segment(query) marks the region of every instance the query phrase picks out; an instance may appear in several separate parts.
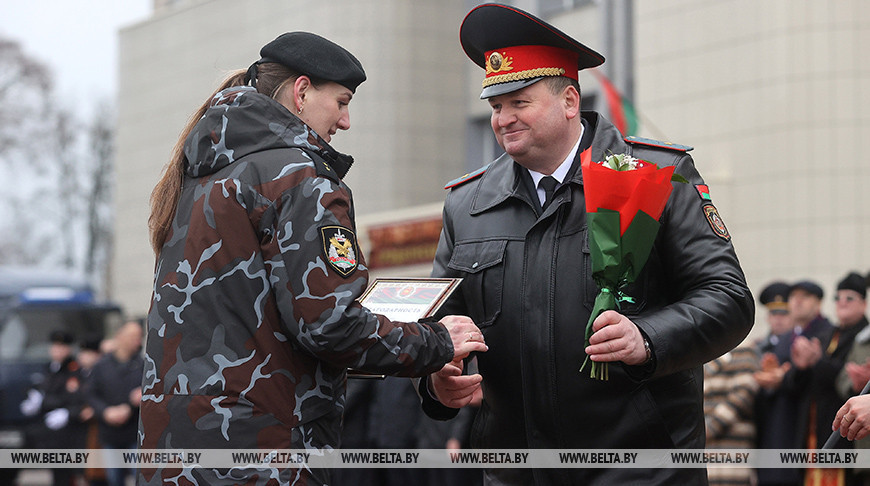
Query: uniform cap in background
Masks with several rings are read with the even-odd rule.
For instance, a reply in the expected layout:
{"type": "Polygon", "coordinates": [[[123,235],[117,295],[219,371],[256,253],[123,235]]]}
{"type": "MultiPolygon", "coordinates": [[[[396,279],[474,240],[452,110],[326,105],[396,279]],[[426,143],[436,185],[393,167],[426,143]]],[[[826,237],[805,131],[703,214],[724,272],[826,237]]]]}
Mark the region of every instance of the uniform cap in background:
{"type": "Polygon", "coordinates": [[[837,290],[851,290],[860,294],[862,298],[866,298],[866,291],[867,287],[865,278],[856,272],[851,272],[838,283],[837,290]]]}
{"type": "Polygon", "coordinates": [[[814,282],[808,280],[804,280],[796,283],[791,286],[790,293],[797,289],[802,290],[815,296],[820,299],[822,299],[824,295],[823,288],[814,282]]]}
{"type": "Polygon", "coordinates": [[[776,313],[788,313],[788,306],[787,302],[791,287],[784,282],[778,281],[770,284],[762,290],[759,296],[759,301],[767,308],[769,312],[776,313]]]}

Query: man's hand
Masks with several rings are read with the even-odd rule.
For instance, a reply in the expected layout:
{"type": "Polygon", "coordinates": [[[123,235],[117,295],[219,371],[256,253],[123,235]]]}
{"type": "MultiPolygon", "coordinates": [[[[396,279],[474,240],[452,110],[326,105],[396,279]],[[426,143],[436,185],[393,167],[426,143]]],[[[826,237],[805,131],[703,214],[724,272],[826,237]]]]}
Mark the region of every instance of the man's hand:
{"type": "Polygon", "coordinates": [[[585,350],[590,359],[597,362],[606,362],[621,361],[628,365],[639,365],[645,363],[647,359],[646,351],[643,342],[643,337],[638,327],[625,316],[615,311],[609,310],[601,313],[593,322],[593,328],[594,334],[589,338],[590,344],[585,350]]]}
{"type": "Polygon", "coordinates": [[[459,358],[447,364],[439,371],[431,375],[428,379],[428,386],[434,397],[443,405],[452,408],[460,408],[474,402],[478,403],[482,399],[483,393],[481,386],[482,378],[481,374],[467,375],[462,375],[463,369],[463,362],[459,358]]]}
{"type": "Polygon", "coordinates": [[[755,372],[753,376],[758,385],[767,390],[777,390],[781,385],[785,375],[791,368],[791,363],[787,362],[780,366],[755,372]]]}
{"type": "Polygon", "coordinates": [[[870,395],[861,395],[850,398],[839,410],[836,415],[832,425],[832,430],[839,430],[841,436],[851,440],[861,439],[870,434],[870,395]]]}
{"type": "Polygon", "coordinates": [[[138,387],[130,391],[129,398],[129,402],[132,407],[139,408],[142,396],[141,389],[142,388],[138,387]]]}
{"type": "Polygon", "coordinates": [[[453,343],[454,351],[454,360],[466,358],[471,352],[485,352],[489,348],[485,345],[483,334],[470,318],[463,316],[446,316],[439,322],[447,328],[453,343]]]}
{"type": "Polygon", "coordinates": [[[118,405],[106,407],[103,413],[103,418],[106,423],[110,425],[117,426],[124,424],[130,417],[132,413],[130,405],[123,403],[118,405]]]}
{"type": "Polygon", "coordinates": [[[803,336],[797,336],[792,344],[791,351],[791,360],[795,367],[799,369],[806,369],[814,366],[822,358],[821,342],[816,338],[808,339],[803,336]]]}

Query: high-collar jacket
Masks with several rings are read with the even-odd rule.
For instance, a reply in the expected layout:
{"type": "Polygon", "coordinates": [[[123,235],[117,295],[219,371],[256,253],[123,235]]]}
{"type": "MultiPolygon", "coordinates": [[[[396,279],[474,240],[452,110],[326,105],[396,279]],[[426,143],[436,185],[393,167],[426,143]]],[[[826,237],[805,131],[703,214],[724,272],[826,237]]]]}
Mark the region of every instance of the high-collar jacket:
{"type": "MultiPolygon", "coordinates": [[[[635,299],[621,309],[639,328],[653,348],[654,363],[640,368],[611,363],[609,381],[595,381],[579,369],[584,360],[584,331],[598,289],[591,276],[582,173],[579,169],[557,189],[552,203],[542,213],[523,181],[525,169],[505,155],[493,162],[481,176],[453,187],[445,200],[443,230],[435,261],[433,276],[464,278],[460,288],[440,312],[469,315],[482,328],[489,351],[478,356],[485,398],[472,430],[472,445],[478,448],[606,449],[668,448],[703,448],[705,435],[702,407],[702,364],[734,348],[749,333],[754,315],[754,304],[728,233],[717,233],[704,212],[712,203],[695,187],[704,183],[686,151],[626,142],[613,125],[593,112],[583,112],[587,130],[592,130],[591,157],[595,162],[610,154],[628,153],[661,166],[671,166],[690,183],[676,183],[663,214],[654,248],[641,275],[625,292],[635,299]]],[[[580,469],[489,469],[486,476],[488,484],[705,484],[703,469],[580,469]]],[[[447,418],[453,413],[424,394],[424,408],[432,417],[447,418]]]]}
{"type": "MultiPolygon", "coordinates": [[[[453,358],[453,346],[446,329],[439,324],[396,323],[369,311],[357,301],[368,286],[368,272],[354,236],[356,230],[351,192],[342,180],[351,160],[335,151],[280,103],[247,87],[236,87],[219,92],[184,144],[187,163],[183,188],[170,235],[158,256],[152,304],[148,319],[139,444],[143,449],[329,449],[338,447],[348,367],[389,374],[418,376],[436,371],[453,358]]],[[[231,471],[163,469],[159,471],[140,469],[141,484],[162,484],[181,480],[200,484],[231,483],[329,484],[328,471],[304,467],[270,468],[235,468],[231,471]]]]}

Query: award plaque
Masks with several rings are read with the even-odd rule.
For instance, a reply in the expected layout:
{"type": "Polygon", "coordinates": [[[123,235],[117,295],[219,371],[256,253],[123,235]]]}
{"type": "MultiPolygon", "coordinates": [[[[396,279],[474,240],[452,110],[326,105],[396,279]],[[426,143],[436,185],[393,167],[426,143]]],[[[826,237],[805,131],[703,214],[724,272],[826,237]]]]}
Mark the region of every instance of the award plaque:
{"type": "MultiPolygon", "coordinates": [[[[463,279],[460,278],[378,278],[372,283],[359,300],[362,305],[374,313],[383,315],[392,321],[403,322],[416,322],[422,319],[433,316],[463,279]]],[[[383,378],[384,375],[368,373],[353,369],[348,369],[348,378],[383,378]]]]}
{"type": "Polygon", "coordinates": [[[432,316],[455,289],[462,279],[456,278],[377,278],[358,301],[372,312],[384,315],[392,321],[405,322],[415,322],[421,319],[432,316]]]}

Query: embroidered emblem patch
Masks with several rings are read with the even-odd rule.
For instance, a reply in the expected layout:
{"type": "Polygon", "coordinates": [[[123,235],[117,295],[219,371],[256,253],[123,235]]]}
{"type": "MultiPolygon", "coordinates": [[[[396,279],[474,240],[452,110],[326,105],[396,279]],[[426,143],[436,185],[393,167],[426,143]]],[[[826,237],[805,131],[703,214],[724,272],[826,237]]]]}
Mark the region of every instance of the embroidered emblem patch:
{"type": "Polygon", "coordinates": [[[727,241],[731,238],[729,233],[723,221],[716,208],[711,203],[703,206],[704,215],[716,235],[727,241]]]}
{"type": "Polygon", "coordinates": [[[353,273],[358,267],[358,256],[359,252],[355,235],[351,230],[341,226],[325,226],[320,228],[323,248],[327,263],[337,272],[343,277],[347,277],[353,273]]]}

